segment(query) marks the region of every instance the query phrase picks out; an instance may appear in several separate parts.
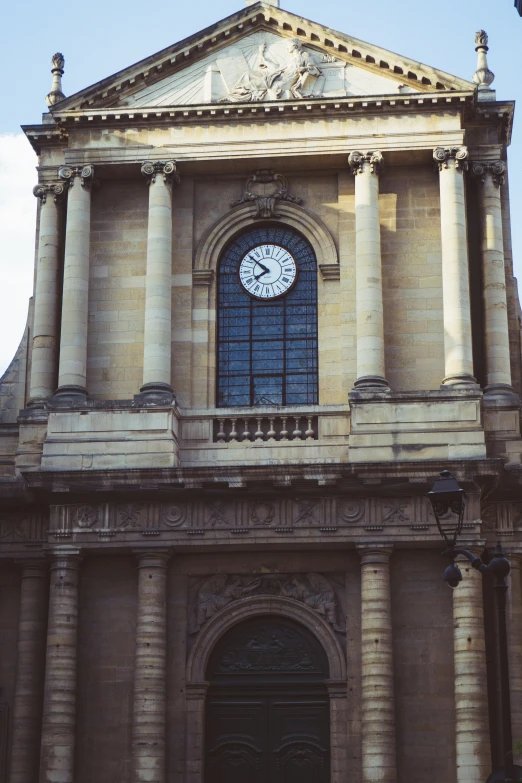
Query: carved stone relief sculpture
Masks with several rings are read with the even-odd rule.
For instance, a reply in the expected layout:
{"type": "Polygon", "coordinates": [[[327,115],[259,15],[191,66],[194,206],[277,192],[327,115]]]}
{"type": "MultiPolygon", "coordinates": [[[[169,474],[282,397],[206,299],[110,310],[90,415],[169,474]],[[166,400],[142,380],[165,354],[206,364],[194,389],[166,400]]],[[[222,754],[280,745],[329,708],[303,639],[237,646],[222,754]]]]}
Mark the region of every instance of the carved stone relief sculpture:
{"type": "Polygon", "coordinates": [[[318,573],[296,574],[233,575],[221,574],[210,577],[199,586],[190,624],[191,633],[196,633],[219,611],[234,601],[254,595],[275,595],[293,599],[305,604],[330,624],[335,631],[343,633],[346,631],[338,624],[338,605],[335,591],[326,577],[318,573]]]}
{"type": "Polygon", "coordinates": [[[277,202],[281,200],[299,204],[302,200],[289,194],[287,180],[283,175],[274,173],[271,169],[257,170],[254,175],[250,176],[244,184],[242,196],[238,199],[231,202],[231,206],[238,206],[250,202],[255,203],[257,208],[256,218],[267,218],[278,217],[276,206],[277,202]]]}
{"type": "Polygon", "coordinates": [[[267,53],[267,43],[260,44],[257,61],[254,67],[245,69],[233,87],[221,101],[234,103],[297,98],[301,99],[311,96],[317,78],[322,74],[316,63],[313,56],[303,48],[302,44],[298,39],[292,38],[288,45],[288,55],[286,62],[280,63],[267,53]]]}

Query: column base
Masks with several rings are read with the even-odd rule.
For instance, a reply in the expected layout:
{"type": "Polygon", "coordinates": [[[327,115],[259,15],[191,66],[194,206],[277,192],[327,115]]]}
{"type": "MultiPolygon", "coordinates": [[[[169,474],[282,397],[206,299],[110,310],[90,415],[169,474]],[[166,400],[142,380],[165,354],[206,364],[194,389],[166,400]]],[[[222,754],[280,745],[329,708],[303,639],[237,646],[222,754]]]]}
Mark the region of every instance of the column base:
{"type": "Polygon", "coordinates": [[[135,403],[139,405],[171,405],[175,400],[173,390],[169,384],[159,382],[157,383],[148,383],[143,385],[140,389],[140,394],[134,396],[135,403]]]}
{"type": "Polygon", "coordinates": [[[75,407],[83,404],[86,402],[88,395],[87,391],[84,387],[77,385],[63,385],[58,388],[51,399],[53,407],[75,407]]]}
{"type": "Polygon", "coordinates": [[[464,374],[459,374],[445,377],[442,382],[440,388],[443,391],[449,388],[461,389],[480,389],[480,387],[476,380],[472,375],[463,373],[464,374]]]}
{"type": "Polygon", "coordinates": [[[501,405],[516,406],[520,405],[520,399],[511,385],[507,384],[498,383],[496,384],[489,384],[484,389],[484,397],[483,399],[484,405],[501,405]]]}
{"type": "Polygon", "coordinates": [[[385,392],[390,390],[388,383],[383,376],[373,375],[369,375],[367,376],[361,376],[355,381],[353,389],[361,391],[381,391],[385,392]]]}
{"type": "Polygon", "coordinates": [[[42,410],[47,407],[48,399],[47,397],[31,397],[27,402],[26,407],[27,409],[42,410]]]}

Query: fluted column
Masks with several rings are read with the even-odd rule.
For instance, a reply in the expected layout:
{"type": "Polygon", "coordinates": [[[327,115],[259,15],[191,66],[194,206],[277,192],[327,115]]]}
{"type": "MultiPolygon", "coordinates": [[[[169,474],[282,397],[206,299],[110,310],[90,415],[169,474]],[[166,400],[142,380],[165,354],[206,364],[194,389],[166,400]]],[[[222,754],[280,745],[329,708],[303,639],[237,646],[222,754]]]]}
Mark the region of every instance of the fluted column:
{"type": "Polygon", "coordinates": [[[43,718],[41,742],[40,773],[39,783],[74,783],[75,726],[76,720],[76,679],[77,657],[78,591],[80,557],[75,553],[56,553],[52,558],[50,586],[43,718]]]}
{"type": "Polygon", "coordinates": [[[361,563],[362,703],[362,783],[394,783],[397,779],[396,754],[394,681],[390,581],[390,567],[391,547],[364,547],[359,548],[361,563]]]}
{"type": "Polygon", "coordinates": [[[152,398],[163,395],[172,395],[171,378],[171,323],[172,293],[171,289],[172,271],[172,183],[179,181],[174,160],[165,162],[145,162],[141,168],[142,174],[147,177],[149,184],[149,202],[146,281],[144,337],[143,382],[141,392],[152,398]]]}
{"type": "Polygon", "coordinates": [[[485,397],[502,396],[514,397],[511,375],[504,254],[501,197],[500,188],[504,181],[505,163],[501,160],[492,162],[475,162],[472,166],[472,173],[478,178],[481,220],[484,314],[487,385],[485,389],[485,397]]]}
{"type": "Polygon", "coordinates": [[[379,176],[383,163],[382,153],[377,151],[362,153],[354,150],[348,157],[350,169],[355,178],[356,267],[356,298],[357,378],[353,388],[373,390],[388,389],[385,377],[383,303],[382,288],[380,226],[379,215],[379,176]]]}
{"type": "Polygon", "coordinates": [[[58,385],[57,394],[86,397],[86,380],[88,316],[89,263],[91,194],[94,173],[93,166],[88,165],[81,168],[61,167],[58,175],[68,183],[67,217],[66,221],[61,333],[58,385]]]}
{"type": "Polygon", "coordinates": [[[456,724],[455,728],[456,744],[457,778],[458,783],[475,783],[486,780],[491,771],[490,741],[488,711],[482,584],[483,575],[471,567],[469,561],[464,560],[459,564],[464,577],[453,593],[455,695],[456,724]]]}
{"type": "Polygon", "coordinates": [[[514,744],[514,762],[522,767],[522,749],[520,745],[522,736],[522,591],[521,567],[522,563],[522,554],[512,554],[508,554],[511,567],[508,583],[507,600],[507,627],[510,685],[511,693],[512,733],[514,744]]]}
{"type": "Polygon", "coordinates": [[[167,653],[166,614],[167,592],[167,567],[169,556],[166,552],[139,553],[138,600],[136,634],[132,744],[132,783],[166,783],[166,664],[167,653]]]}
{"type": "Polygon", "coordinates": [[[33,194],[40,200],[38,255],[36,278],[30,388],[28,406],[41,407],[45,399],[52,395],[56,387],[58,350],[59,302],[60,244],[59,225],[59,202],[65,190],[64,182],[41,183],[33,189],[33,194]]]}
{"type": "Polygon", "coordinates": [[[48,579],[49,569],[47,563],[35,560],[22,562],[20,607],[17,654],[17,668],[12,727],[12,745],[9,783],[35,783],[38,778],[44,678],[46,629],[47,625],[48,579]]]}
{"type": "Polygon", "coordinates": [[[468,166],[468,152],[466,147],[450,148],[437,147],[433,154],[439,169],[441,226],[443,308],[445,361],[445,376],[441,384],[461,388],[477,388],[476,380],[473,375],[473,364],[468,255],[464,172],[468,166]]]}

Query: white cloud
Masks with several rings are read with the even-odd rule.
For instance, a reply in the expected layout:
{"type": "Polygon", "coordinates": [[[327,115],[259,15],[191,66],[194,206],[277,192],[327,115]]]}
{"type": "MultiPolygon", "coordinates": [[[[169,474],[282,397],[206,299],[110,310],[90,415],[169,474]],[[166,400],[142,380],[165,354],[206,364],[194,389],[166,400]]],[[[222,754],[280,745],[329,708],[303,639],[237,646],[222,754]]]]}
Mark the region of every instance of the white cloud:
{"type": "Polygon", "coordinates": [[[22,337],[26,321],[29,298],[32,294],[33,281],[36,211],[36,200],[31,191],[37,181],[36,167],[38,159],[23,134],[0,134],[0,346],[0,377],[8,366],[22,337]]]}

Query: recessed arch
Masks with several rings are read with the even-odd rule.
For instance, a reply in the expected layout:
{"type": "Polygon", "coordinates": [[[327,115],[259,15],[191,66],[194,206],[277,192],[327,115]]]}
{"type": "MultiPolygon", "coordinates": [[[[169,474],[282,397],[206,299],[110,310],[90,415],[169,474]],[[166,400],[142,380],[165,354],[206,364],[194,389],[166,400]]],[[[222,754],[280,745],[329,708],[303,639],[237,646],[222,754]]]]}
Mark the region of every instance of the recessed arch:
{"type": "Polygon", "coordinates": [[[216,643],[227,631],[243,620],[262,615],[278,615],[289,618],[303,625],[312,632],[323,647],[328,659],[330,674],[330,681],[346,681],[346,663],[344,653],[334,632],[327,623],[312,610],[305,605],[290,598],[269,596],[258,596],[239,600],[216,613],[200,632],[188,660],[186,676],[187,684],[198,684],[204,682],[208,661],[216,643]]]}
{"type": "MultiPolygon", "coordinates": [[[[238,232],[255,224],[255,217],[257,213],[257,208],[255,204],[250,203],[234,208],[221,217],[210,229],[202,239],[197,248],[194,263],[195,270],[211,270],[216,271],[221,255],[226,245],[238,232]]],[[[337,248],[332,236],[325,224],[317,217],[301,206],[290,202],[278,201],[277,206],[278,217],[274,222],[283,223],[302,233],[312,246],[319,266],[339,264],[337,248]]]]}

